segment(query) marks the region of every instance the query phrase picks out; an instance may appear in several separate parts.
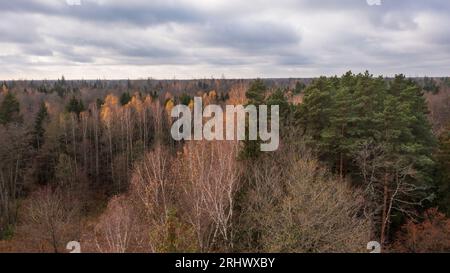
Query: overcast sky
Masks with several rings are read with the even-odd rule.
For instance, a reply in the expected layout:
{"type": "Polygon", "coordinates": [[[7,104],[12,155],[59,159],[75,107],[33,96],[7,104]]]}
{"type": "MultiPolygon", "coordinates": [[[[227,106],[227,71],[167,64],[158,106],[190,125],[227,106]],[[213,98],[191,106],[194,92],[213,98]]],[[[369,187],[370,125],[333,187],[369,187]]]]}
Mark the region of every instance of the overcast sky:
{"type": "Polygon", "coordinates": [[[403,73],[412,76],[437,76],[450,75],[450,0],[381,0],[381,5],[369,5],[367,1],[375,3],[380,0],[167,0],[12,0],[0,0],[0,79],[55,79],[64,74],[67,79],[124,78],[200,78],[305,77],[340,74],[348,70],[359,72],[367,69],[374,74],[392,75],[396,73],[403,73]]]}

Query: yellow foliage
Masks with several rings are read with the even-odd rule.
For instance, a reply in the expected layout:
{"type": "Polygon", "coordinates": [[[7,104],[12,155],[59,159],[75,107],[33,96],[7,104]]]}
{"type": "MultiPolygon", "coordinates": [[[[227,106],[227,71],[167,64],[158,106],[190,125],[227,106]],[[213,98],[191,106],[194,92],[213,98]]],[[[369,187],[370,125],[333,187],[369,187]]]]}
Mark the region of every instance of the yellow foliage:
{"type": "Polygon", "coordinates": [[[109,94],[105,99],[105,103],[102,105],[100,113],[100,117],[103,122],[109,127],[114,117],[113,116],[115,112],[116,112],[119,105],[119,99],[115,96],[111,94],[109,94]]]}
{"type": "Polygon", "coordinates": [[[119,104],[119,100],[115,95],[111,94],[110,94],[106,96],[105,100],[104,105],[106,105],[114,107],[118,105],[119,104]]]}
{"type": "Polygon", "coordinates": [[[169,99],[166,103],[165,108],[168,114],[169,115],[170,115],[172,110],[174,107],[174,103],[172,99],[169,99]]]}
{"type": "Polygon", "coordinates": [[[191,99],[188,105],[188,106],[190,109],[192,111],[194,107],[194,101],[191,99]]]}
{"type": "Polygon", "coordinates": [[[210,101],[212,101],[216,100],[217,96],[217,92],[214,90],[213,90],[209,92],[209,97],[210,101]]]}
{"type": "Polygon", "coordinates": [[[132,108],[138,113],[142,113],[143,109],[143,105],[139,97],[133,96],[131,100],[127,105],[127,107],[131,107],[132,108]]]}
{"type": "Polygon", "coordinates": [[[103,104],[100,115],[102,121],[108,126],[110,125],[113,118],[113,112],[110,107],[105,104],[104,106],[103,104]]]}

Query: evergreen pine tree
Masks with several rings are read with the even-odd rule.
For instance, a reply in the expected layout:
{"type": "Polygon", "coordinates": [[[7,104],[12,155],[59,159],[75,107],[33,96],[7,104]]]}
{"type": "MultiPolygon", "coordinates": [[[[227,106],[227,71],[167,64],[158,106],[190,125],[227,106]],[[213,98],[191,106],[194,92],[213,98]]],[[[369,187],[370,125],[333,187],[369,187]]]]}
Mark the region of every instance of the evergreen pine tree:
{"type": "Polygon", "coordinates": [[[376,79],[368,73],[356,75],[349,72],[339,78],[321,78],[314,81],[305,91],[304,99],[299,111],[301,124],[309,140],[318,151],[321,158],[329,162],[341,176],[350,175],[358,180],[362,180],[360,166],[361,162],[356,162],[364,144],[370,143],[369,151],[375,147],[381,150],[381,156],[365,158],[369,160],[376,160],[376,170],[370,186],[378,190],[372,191],[380,196],[373,199],[378,205],[374,210],[381,211],[380,218],[385,219],[381,228],[382,238],[386,239],[387,225],[391,221],[392,207],[387,201],[395,195],[395,206],[402,212],[408,211],[410,205],[422,202],[430,197],[428,190],[432,184],[432,173],[434,161],[431,156],[435,142],[427,116],[427,104],[419,86],[402,75],[398,75],[388,83],[380,77],[376,79]],[[408,188],[398,188],[401,179],[408,188]]]}
{"type": "Polygon", "coordinates": [[[70,113],[74,113],[79,117],[81,112],[85,111],[86,110],[84,105],[81,99],[78,99],[74,96],[73,95],[69,102],[66,106],[66,111],[70,113]]]}
{"type": "Polygon", "coordinates": [[[131,96],[129,92],[125,92],[121,95],[120,100],[120,102],[122,106],[126,105],[127,104],[131,101],[131,96]]]}
{"type": "MultiPolygon", "coordinates": [[[[257,79],[250,84],[249,88],[246,93],[246,97],[248,100],[248,105],[255,105],[258,112],[258,106],[264,104],[265,102],[267,91],[267,87],[261,79],[257,79]]],[[[259,139],[255,140],[249,140],[246,133],[247,139],[243,141],[244,145],[240,155],[242,158],[249,159],[254,159],[258,157],[260,153],[260,145],[261,141],[259,139]]],[[[248,122],[246,126],[246,130],[248,133],[248,122]]]]}
{"type": "Polygon", "coordinates": [[[21,123],[22,121],[22,117],[20,114],[20,105],[18,101],[12,92],[7,92],[1,104],[0,105],[0,124],[6,125],[7,124],[13,122],[21,123]]]}
{"type": "Polygon", "coordinates": [[[41,103],[41,104],[35,120],[33,135],[34,135],[34,139],[33,144],[35,148],[39,150],[43,143],[44,142],[45,126],[49,119],[49,115],[47,109],[47,108],[44,102],[41,103]]]}
{"type": "Polygon", "coordinates": [[[305,88],[305,84],[302,82],[301,81],[297,81],[295,86],[294,91],[293,93],[297,95],[302,93],[305,88]]]}
{"type": "Polygon", "coordinates": [[[446,128],[444,132],[440,135],[439,142],[439,148],[436,154],[436,158],[438,166],[437,169],[438,170],[436,179],[438,191],[438,196],[437,203],[441,211],[443,211],[450,218],[450,123],[446,128]]]}

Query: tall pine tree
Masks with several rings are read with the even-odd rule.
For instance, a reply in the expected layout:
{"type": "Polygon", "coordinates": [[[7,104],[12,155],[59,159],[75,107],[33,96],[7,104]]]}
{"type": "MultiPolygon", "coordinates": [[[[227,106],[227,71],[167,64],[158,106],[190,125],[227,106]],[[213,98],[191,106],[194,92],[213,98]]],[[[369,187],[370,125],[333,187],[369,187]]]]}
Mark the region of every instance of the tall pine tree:
{"type": "Polygon", "coordinates": [[[450,218],[450,123],[444,132],[440,135],[439,142],[439,148],[436,154],[436,159],[438,164],[436,181],[438,192],[438,196],[437,203],[441,211],[443,211],[450,218]]]}
{"type": "Polygon", "coordinates": [[[0,124],[6,125],[7,124],[13,122],[21,123],[22,121],[22,117],[20,114],[20,105],[18,101],[12,92],[8,91],[5,96],[1,104],[0,105],[0,124]]]}
{"type": "Polygon", "coordinates": [[[34,137],[33,144],[34,147],[39,150],[42,145],[44,141],[45,127],[46,124],[49,120],[49,116],[47,108],[45,102],[42,102],[41,104],[35,120],[33,134],[34,137]]]}
{"type": "MultiPolygon", "coordinates": [[[[251,83],[245,95],[248,100],[248,105],[254,105],[258,110],[258,106],[264,104],[266,99],[267,89],[266,85],[264,83],[262,79],[257,79],[251,83]]],[[[241,152],[240,157],[247,159],[253,159],[258,157],[260,153],[260,145],[261,141],[259,139],[255,140],[248,140],[248,134],[246,134],[246,140],[244,140],[244,146],[241,152]]],[[[248,122],[246,126],[246,130],[248,133],[248,122]]]]}
{"type": "Polygon", "coordinates": [[[407,215],[412,207],[423,204],[429,195],[428,189],[431,185],[433,161],[431,156],[435,142],[427,116],[427,106],[420,87],[412,81],[400,75],[389,81],[374,77],[368,73],[355,75],[349,72],[339,78],[318,78],[305,91],[304,101],[299,110],[301,123],[308,139],[319,152],[320,157],[331,165],[342,177],[349,176],[356,182],[363,182],[372,189],[370,199],[372,199],[374,216],[378,219],[381,241],[386,241],[393,215],[407,215]],[[366,155],[362,161],[361,154],[366,155]],[[371,174],[367,176],[370,168],[371,174]]]}

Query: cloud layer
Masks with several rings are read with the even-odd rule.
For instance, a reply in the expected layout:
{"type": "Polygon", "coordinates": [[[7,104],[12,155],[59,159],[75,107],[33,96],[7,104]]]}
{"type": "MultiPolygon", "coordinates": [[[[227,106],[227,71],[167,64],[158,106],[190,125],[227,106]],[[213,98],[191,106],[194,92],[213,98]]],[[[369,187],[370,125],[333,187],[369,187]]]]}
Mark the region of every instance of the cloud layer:
{"type": "Polygon", "coordinates": [[[450,56],[450,2],[446,0],[415,1],[411,0],[382,0],[381,5],[368,5],[366,0],[251,0],[247,1],[229,0],[155,0],[149,1],[81,0],[81,5],[68,5],[66,0],[16,0],[0,2],[1,17],[0,32],[0,79],[56,78],[63,74],[68,78],[184,78],[225,77],[229,78],[272,77],[305,77],[340,74],[350,69],[356,72],[368,69],[375,74],[392,75],[396,73],[404,73],[411,76],[440,76],[449,74],[450,56]]]}

